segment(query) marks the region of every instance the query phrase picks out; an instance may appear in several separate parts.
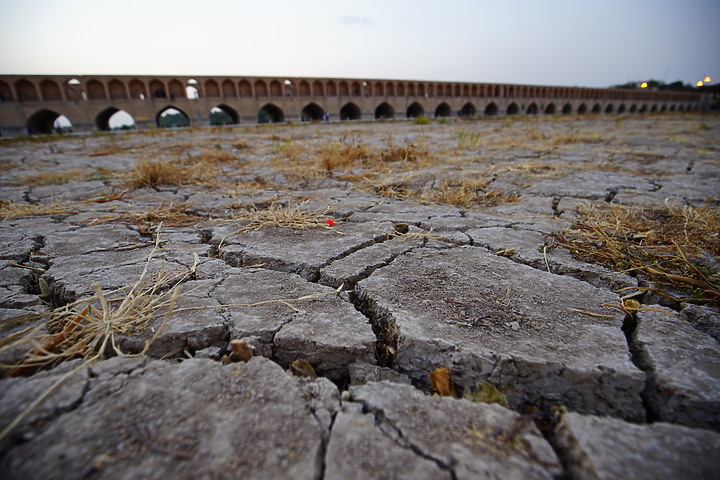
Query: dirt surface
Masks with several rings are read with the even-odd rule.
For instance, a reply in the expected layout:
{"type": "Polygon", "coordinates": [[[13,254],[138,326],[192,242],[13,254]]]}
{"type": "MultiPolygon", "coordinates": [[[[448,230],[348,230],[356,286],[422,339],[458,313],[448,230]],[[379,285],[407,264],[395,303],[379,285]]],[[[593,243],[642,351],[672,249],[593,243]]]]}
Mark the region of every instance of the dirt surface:
{"type": "Polygon", "coordinates": [[[694,114],[645,116],[513,117],[462,121],[325,123],[173,130],[6,140],[0,143],[0,253],[0,358],[5,378],[0,383],[0,477],[9,478],[383,478],[711,478],[720,466],[714,453],[720,448],[720,215],[720,116],[694,114]]]}

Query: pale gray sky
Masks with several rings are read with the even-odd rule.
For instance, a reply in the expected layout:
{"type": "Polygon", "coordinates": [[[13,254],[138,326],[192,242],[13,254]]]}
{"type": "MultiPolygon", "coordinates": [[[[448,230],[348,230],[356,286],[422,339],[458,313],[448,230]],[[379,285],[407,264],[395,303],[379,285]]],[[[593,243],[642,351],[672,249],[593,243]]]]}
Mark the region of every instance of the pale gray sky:
{"type": "Polygon", "coordinates": [[[315,76],[490,82],[603,87],[632,80],[654,79],[692,83],[709,75],[720,81],[720,0],[517,0],[513,1],[467,0],[268,0],[0,0],[0,74],[137,74],[315,76]]]}

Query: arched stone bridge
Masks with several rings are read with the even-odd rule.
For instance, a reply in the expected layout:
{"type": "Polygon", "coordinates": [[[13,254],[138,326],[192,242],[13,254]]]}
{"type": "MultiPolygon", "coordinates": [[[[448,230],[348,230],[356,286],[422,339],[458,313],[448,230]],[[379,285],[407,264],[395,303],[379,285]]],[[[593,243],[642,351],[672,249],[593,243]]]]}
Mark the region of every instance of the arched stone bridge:
{"type": "Polygon", "coordinates": [[[57,118],[62,114],[70,120],[75,131],[110,130],[110,116],[120,111],[130,113],[139,129],[158,125],[160,115],[172,108],[184,115],[191,126],[210,125],[210,110],[221,109],[233,123],[282,122],[288,121],[410,118],[422,115],[433,117],[527,114],[633,113],[701,110],[709,107],[710,96],[694,92],[680,92],[476,83],[326,78],[195,76],[100,76],[0,75],[0,131],[3,135],[22,133],[50,133],[57,118]]]}

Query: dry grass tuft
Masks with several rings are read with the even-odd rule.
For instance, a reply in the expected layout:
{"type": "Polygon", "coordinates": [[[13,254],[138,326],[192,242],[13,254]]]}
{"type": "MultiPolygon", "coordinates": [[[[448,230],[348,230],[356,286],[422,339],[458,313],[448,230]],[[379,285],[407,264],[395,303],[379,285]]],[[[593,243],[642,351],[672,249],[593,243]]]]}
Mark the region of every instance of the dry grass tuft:
{"type": "Polygon", "coordinates": [[[549,142],[552,146],[576,144],[595,144],[607,141],[607,136],[599,133],[586,133],[580,134],[574,127],[569,134],[565,134],[555,135],[549,138],[549,142]]]}
{"type": "Polygon", "coordinates": [[[128,183],[131,188],[142,188],[153,187],[161,185],[180,185],[186,183],[189,178],[189,173],[187,168],[172,161],[160,159],[156,160],[142,159],[136,163],[130,173],[130,177],[128,183]]]}
{"type": "Polygon", "coordinates": [[[463,130],[457,134],[457,148],[461,150],[472,150],[477,149],[479,145],[482,138],[482,133],[478,132],[474,133],[469,133],[463,130]]]}
{"type": "Polygon", "coordinates": [[[328,222],[334,220],[328,214],[333,211],[333,204],[323,209],[309,210],[305,209],[306,201],[294,206],[288,205],[284,206],[273,201],[267,209],[259,209],[255,206],[234,216],[231,220],[246,223],[237,233],[249,232],[271,227],[288,228],[304,230],[315,228],[323,228],[335,231],[328,222]]]}
{"type": "Polygon", "coordinates": [[[178,204],[174,203],[163,204],[143,210],[136,211],[130,210],[99,216],[86,218],[80,223],[101,224],[120,222],[126,222],[137,225],[142,233],[150,231],[152,226],[162,223],[167,226],[184,226],[193,225],[206,219],[196,214],[194,207],[189,204],[185,203],[178,204]]]}
{"type": "Polygon", "coordinates": [[[296,162],[306,156],[308,152],[308,145],[304,142],[298,139],[283,139],[274,144],[274,147],[277,157],[283,161],[296,162]]]}
{"type": "MultiPolygon", "coordinates": [[[[197,263],[187,270],[177,271],[162,267],[159,271],[150,272],[149,267],[161,244],[158,226],[155,245],[148,257],[140,277],[131,287],[104,293],[99,284],[93,284],[94,295],[57,308],[48,313],[35,315],[32,319],[48,317],[47,325],[40,327],[32,327],[3,340],[0,350],[13,349],[26,344],[30,351],[21,365],[3,367],[12,369],[7,376],[16,376],[27,370],[50,367],[72,358],[95,359],[114,354],[126,356],[116,344],[117,335],[136,334],[145,330],[152,319],[172,313],[174,305],[180,294],[179,285],[194,274],[197,263]]],[[[149,341],[141,354],[150,346],[149,341]]],[[[160,334],[159,329],[153,338],[160,334]]]]}
{"type": "Polygon", "coordinates": [[[652,279],[660,286],[672,290],[683,290],[690,297],[676,300],[720,306],[720,221],[720,210],[716,208],[684,206],[668,203],[664,208],[652,208],[630,207],[609,204],[581,205],[578,209],[579,219],[572,228],[556,234],[557,244],[570,250],[580,258],[619,271],[642,275],[652,279]]]}
{"type": "Polygon", "coordinates": [[[46,204],[20,204],[9,201],[4,201],[0,200],[0,218],[5,220],[12,218],[35,215],[73,214],[78,212],[71,202],[63,202],[56,199],[46,204]]]}
{"type": "Polygon", "coordinates": [[[189,157],[185,160],[142,159],[137,162],[129,173],[128,186],[132,188],[150,188],[162,185],[176,185],[203,184],[212,180],[221,173],[218,168],[216,160],[210,161],[189,157]]]}
{"type": "MultiPolygon", "coordinates": [[[[214,145],[205,149],[200,155],[191,157],[194,162],[201,163],[212,164],[216,165],[221,164],[231,164],[238,163],[240,160],[236,154],[232,151],[225,149],[218,145],[214,145]]],[[[242,148],[250,148],[248,145],[243,144],[242,148]]],[[[239,150],[237,147],[233,146],[234,150],[239,150]]]]}
{"type": "Polygon", "coordinates": [[[347,142],[343,139],[342,141],[329,144],[323,147],[320,156],[321,168],[329,172],[332,172],[340,168],[345,168],[353,166],[360,162],[370,159],[371,154],[367,147],[355,141],[347,142]]]}
{"type": "Polygon", "coordinates": [[[433,204],[446,204],[462,208],[469,208],[475,205],[485,204],[484,199],[486,199],[488,194],[484,191],[487,186],[488,182],[482,178],[460,177],[456,177],[444,179],[439,187],[423,193],[418,196],[421,202],[433,204]]]}
{"type": "Polygon", "coordinates": [[[30,185],[34,186],[47,185],[58,185],[65,184],[72,181],[85,181],[95,179],[100,179],[109,178],[114,174],[104,169],[93,170],[87,169],[71,169],[60,172],[44,172],[31,175],[25,175],[17,177],[3,183],[11,185],[30,185]]]}
{"type": "Polygon", "coordinates": [[[380,152],[379,158],[384,162],[418,162],[419,160],[427,155],[427,150],[422,146],[406,141],[404,145],[396,145],[391,137],[386,137],[385,146],[380,152]]]}

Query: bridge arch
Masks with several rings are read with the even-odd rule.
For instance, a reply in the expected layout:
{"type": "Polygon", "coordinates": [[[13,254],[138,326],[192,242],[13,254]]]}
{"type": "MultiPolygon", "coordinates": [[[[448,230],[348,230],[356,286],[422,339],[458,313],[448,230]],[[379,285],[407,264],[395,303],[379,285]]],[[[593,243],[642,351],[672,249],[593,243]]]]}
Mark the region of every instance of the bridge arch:
{"type": "Polygon", "coordinates": [[[276,80],[272,80],[274,81],[271,81],[269,86],[270,90],[270,96],[278,97],[282,97],[283,95],[283,91],[282,86],[280,82],[276,80]]]}
{"type": "Polygon", "coordinates": [[[249,81],[245,80],[243,80],[238,83],[239,95],[241,97],[248,98],[253,97],[253,93],[252,86],[249,81]]]}
{"type": "Polygon", "coordinates": [[[222,95],[225,97],[237,97],[237,93],[235,84],[231,80],[227,79],[226,80],[222,82],[222,95]]]}
{"type": "Polygon", "coordinates": [[[285,121],[285,115],[282,109],[276,105],[272,103],[268,103],[263,106],[258,112],[258,123],[281,123],[285,121]]]}
{"type": "Polygon", "coordinates": [[[134,126],[129,128],[134,128],[135,122],[131,115],[129,113],[114,106],[110,106],[99,113],[95,118],[95,124],[96,128],[100,131],[109,131],[113,129],[111,125],[112,118],[118,114],[121,114],[123,117],[132,119],[132,125],[134,126]]]}
{"type": "Polygon", "coordinates": [[[326,86],[326,92],[328,97],[334,97],[338,96],[338,92],[336,83],[332,81],[329,81],[326,86]]]}
{"type": "Polygon", "coordinates": [[[33,134],[53,134],[55,127],[55,122],[61,115],[60,113],[47,109],[41,109],[28,118],[26,126],[28,133],[33,134]]]}
{"type": "Polygon", "coordinates": [[[614,109],[614,107],[612,103],[608,103],[608,104],[605,109],[605,113],[608,114],[609,114],[613,113],[614,109]]]}
{"type": "Polygon", "coordinates": [[[260,97],[267,97],[268,93],[267,86],[265,82],[261,80],[257,80],[254,85],[255,96],[259,98],[260,97]]]}
{"type": "Polygon", "coordinates": [[[187,97],[187,93],[182,83],[176,79],[173,79],[168,82],[168,91],[170,100],[178,99],[182,99],[187,97]]]}
{"type": "Polygon", "coordinates": [[[40,84],[40,88],[42,99],[45,101],[61,101],[63,100],[61,91],[57,83],[48,79],[44,79],[40,84]]]}
{"type": "Polygon", "coordinates": [[[617,111],[618,114],[622,114],[625,113],[626,109],[625,105],[624,104],[620,104],[617,111]]]}
{"type": "Polygon", "coordinates": [[[533,102],[527,107],[526,112],[526,114],[529,115],[535,115],[538,113],[538,109],[537,105],[533,102]]]}
{"type": "Polygon", "coordinates": [[[199,99],[201,95],[200,94],[200,90],[196,87],[193,85],[189,85],[185,87],[185,97],[182,98],[195,99],[199,99]]]}
{"type": "Polygon", "coordinates": [[[320,81],[314,81],[312,87],[312,92],[313,96],[320,97],[324,97],[325,95],[325,89],[323,85],[320,81]]]}
{"type": "Polygon", "coordinates": [[[596,103],[593,107],[591,113],[596,114],[598,114],[602,112],[601,105],[598,103],[596,103]]]}
{"type": "Polygon", "coordinates": [[[416,118],[424,115],[425,110],[422,105],[418,102],[414,102],[408,106],[406,113],[406,118],[416,118]]]}
{"type": "Polygon", "coordinates": [[[86,83],[86,87],[87,95],[89,100],[107,100],[107,96],[106,94],[105,87],[100,81],[94,80],[90,80],[86,83]]]}
{"type": "Polygon", "coordinates": [[[143,100],[149,97],[144,83],[137,79],[134,79],[129,82],[129,87],[130,97],[133,99],[139,99],[143,100]]]}
{"type": "Polygon", "coordinates": [[[71,78],[63,82],[63,88],[66,101],[78,101],[86,99],[86,95],[84,91],[81,82],[75,78],[71,78]]]}
{"type": "Polygon", "coordinates": [[[375,119],[390,119],[394,118],[395,112],[394,108],[387,102],[382,102],[375,110],[375,119]]]}
{"type": "Polygon", "coordinates": [[[157,113],[155,118],[157,127],[177,127],[190,126],[190,117],[181,109],[177,107],[172,105],[168,105],[157,113]],[[160,120],[167,115],[179,115],[185,118],[176,118],[176,122],[173,124],[169,124],[160,120]]]}
{"type": "Polygon", "coordinates": [[[161,81],[155,79],[150,81],[149,87],[151,92],[152,98],[158,99],[163,98],[167,98],[167,92],[165,86],[161,81]]]}
{"type": "Polygon", "coordinates": [[[95,124],[96,128],[100,131],[108,131],[111,129],[109,123],[110,117],[121,110],[113,106],[110,106],[99,113],[95,118],[95,124]]]}
{"type": "Polygon", "coordinates": [[[475,106],[472,102],[466,102],[468,103],[464,104],[460,111],[460,115],[463,117],[474,117],[476,114],[477,110],[475,106]]]}
{"type": "Polygon", "coordinates": [[[581,103],[577,110],[578,115],[579,114],[583,114],[587,113],[587,106],[585,103],[581,103]]]}
{"type": "Polygon", "coordinates": [[[517,103],[516,102],[512,102],[507,108],[506,113],[508,115],[514,115],[519,113],[519,107],[517,103]]]}
{"type": "Polygon", "coordinates": [[[305,122],[308,121],[317,121],[322,120],[324,113],[325,113],[324,109],[314,102],[311,102],[304,107],[301,112],[301,121],[305,122]]]}
{"type": "Polygon", "coordinates": [[[14,99],[12,92],[12,91],[9,84],[1,80],[0,81],[0,101],[13,101],[14,99]]]}
{"type": "Polygon", "coordinates": [[[556,113],[556,107],[554,103],[551,103],[547,105],[544,110],[544,114],[551,115],[552,115],[556,113]]]}
{"type": "Polygon", "coordinates": [[[572,106],[570,103],[566,103],[563,107],[561,111],[563,115],[571,114],[572,112],[572,106]]]}
{"type": "Polygon", "coordinates": [[[108,84],[109,95],[111,100],[127,100],[127,93],[126,89],[125,84],[120,81],[116,79],[112,79],[108,84]]]}
{"type": "Polygon", "coordinates": [[[30,102],[39,100],[38,94],[35,85],[28,81],[23,79],[24,80],[18,80],[15,84],[15,88],[19,101],[23,102],[28,101],[30,102]]]}
{"type": "Polygon", "coordinates": [[[298,95],[302,97],[306,97],[310,96],[310,86],[308,82],[304,80],[303,80],[299,82],[298,87],[298,95]]]}
{"type": "Polygon", "coordinates": [[[225,104],[219,104],[211,109],[210,116],[210,125],[239,124],[240,122],[239,115],[237,111],[231,107],[225,104]],[[213,115],[213,110],[223,112],[219,115],[213,115]]]}
{"type": "Polygon", "coordinates": [[[434,114],[435,118],[446,117],[450,117],[452,114],[452,110],[449,104],[445,102],[441,102],[436,108],[434,114]]]}
{"type": "Polygon", "coordinates": [[[214,79],[210,79],[205,82],[204,88],[205,92],[205,96],[209,98],[221,97],[219,85],[214,79]]]}
{"type": "Polygon", "coordinates": [[[342,107],[340,111],[340,120],[360,120],[362,116],[361,110],[354,102],[349,102],[342,107]]]}

